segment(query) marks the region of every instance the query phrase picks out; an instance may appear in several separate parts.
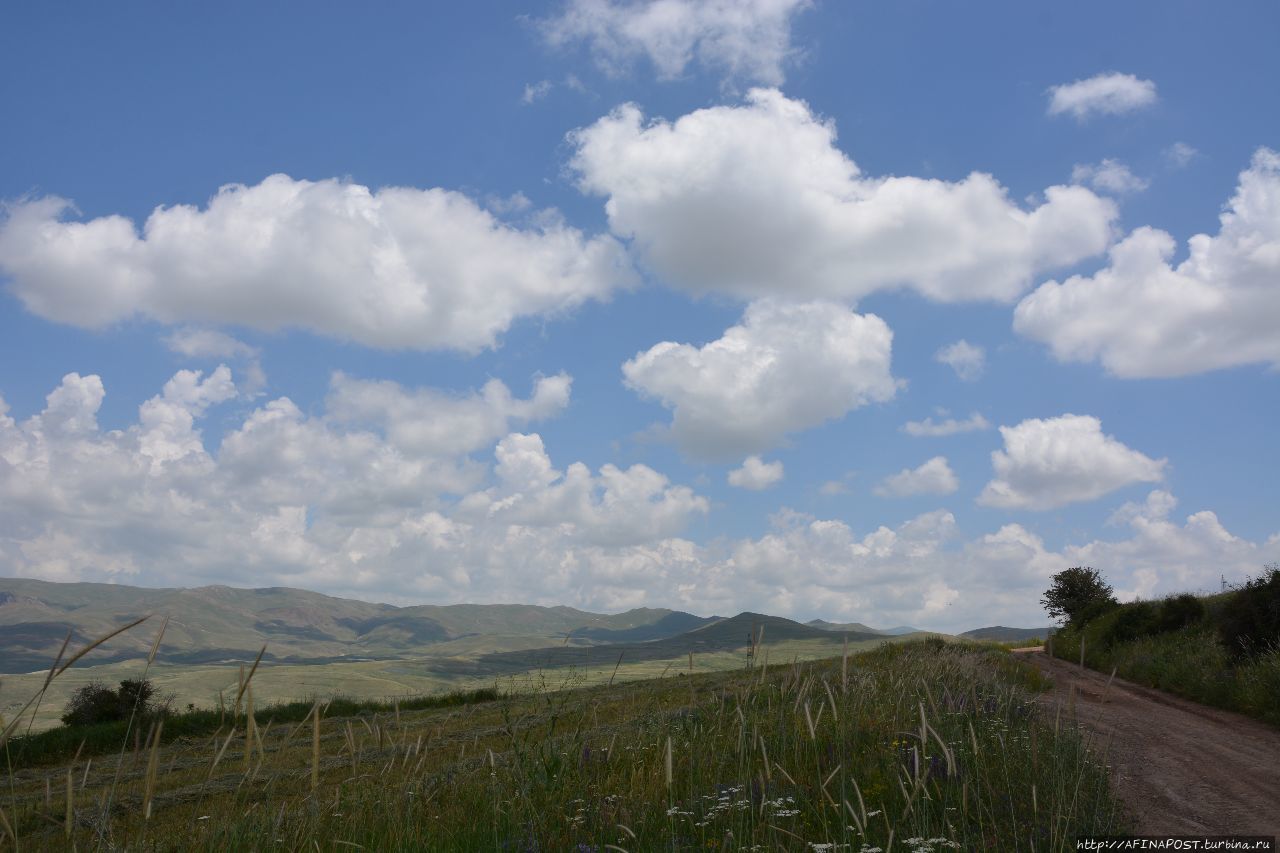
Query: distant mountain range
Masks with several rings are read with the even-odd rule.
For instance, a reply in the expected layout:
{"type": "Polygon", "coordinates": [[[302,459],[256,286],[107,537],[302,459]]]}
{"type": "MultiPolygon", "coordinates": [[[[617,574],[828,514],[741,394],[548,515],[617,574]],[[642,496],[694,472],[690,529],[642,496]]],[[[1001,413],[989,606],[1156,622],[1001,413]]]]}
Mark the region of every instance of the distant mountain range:
{"type": "Polygon", "coordinates": [[[834,623],[819,619],[815,619],[804,624],[827,631],[868,633],[883,636],[899,636],[914,633],[922,633],[922,629],[906,626],[901,626],[885,629],[877,629],[858,623],[834,623]]]}
{"type": "MultiPolygon", "coordinates": [[[[703,617],[681,611],[641,608],[609,616],[569,608],[526,605],[422,605],[403,607],[338,598],[304,590],[285,588],[243,589],[215,586],[187,589],[149,589],[110,584],[60,583],[23,579],[0,579],[0,673],[23,673],[48,667],[70,631],[73,650],[145,614],[169,617],[159,654],[169,664],[251,660],[265,644],[268,661],[315,664],[359,660],[403,659],[430,656],[445,668],[482,664],[486,672],[527,668],[532,649],[547,667],[593,658],[633,661],[670,659],[691,651],[721,651],[746,647],[762,629],[766,641],[833,640],[832,633],[846,636],[853,642],[917,632],[914,628],[875,629],[859,623],[801,622],[748,612],[729,618],[703,617]]],[[[104,664],[146,656],[161,625],[159,619],[123,634],[96,649],[85,663],[104,664]]],[[[1033,629],[988,628],[966,633],[976,639],[1017,639],[1044,633],[1033,629]]]]}
{"type": "MultiPolygon", "coordinates": [[[[545,645],[664,638],[716,620],[663,609],[637,609],[612,616],[568,608],[525,605],[424,605],[403,607],[337,598],[299,589],[281,588],[243,589],[215,586],[187,589],[150,589],[105,584],[48,582],[23,579],[0,579],[0,672],[26,672],[50,665],[69,631],[74,649],[144,615],[169,616],[160,656],[169,663],[206,663],[253,658],[264,644],[269,649],[263,659],[299,663],[327,663],[347,660],[413,657],[436,645],[471,637],[542,638],[545,645]]],[[[161,622],[157,621],[119,636],[93,652],[92,661],[99,664],[146,656],[161,622]]]]}

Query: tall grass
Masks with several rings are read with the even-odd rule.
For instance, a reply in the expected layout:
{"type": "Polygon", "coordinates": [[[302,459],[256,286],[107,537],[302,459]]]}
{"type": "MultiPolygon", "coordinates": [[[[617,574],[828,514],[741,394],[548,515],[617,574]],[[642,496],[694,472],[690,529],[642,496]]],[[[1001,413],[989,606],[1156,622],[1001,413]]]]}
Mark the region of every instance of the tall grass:
{"type": "Polygon", "coordinates": [[[352,718],[337,703],[308,705],[309,716],[294,723],[258,710],[259,729],[246,761],[220,761],[233,740],[245,737],[243,725],[162,745],[159,730],[149,744],[121,755],[11,772],[6,842],[17,833],[25,848],[66,845],[67,813],[72,814],[71,841],[80,847],[117,846],[131,849],[606,850],[714,849],[1051,851],[1073,849],[1076,835],[1123,830],[1102,766],[1073,729],[1037,712],[1032,693],[1044,686],[1037,671],[1000,651],[964,645],[923,642],[888,646],[850,658],[571,690],[547,689],[454,707],[415,710],[405,705],[352,718]],[[73,786],[66,802],[52,802],[46,780],[73,786]],[[104,808],[103,786],[120,779],[111,808],[104,808]]]}
{"type": "MultiPolygon", "coordinates": [[[[339,696],[281,702],[257,707],[253,713],[260,724],[297,723],[306,719],[316,701],[324,701],[329,715],[350,716],[392,712],[397,708],[407,711],[450,707],[498,699],[500,694],[495,686],[437,694],[410,696],[373,700],[339,696]]],[[[67,760],[75,756],[86,757],[118,751],[121,744],[129,741],[129,733],[136,730],[127,720],[120,720],[80,726],[62,726],[25,736],[12,738],[9,745],[11,766],[17,768],[67,760]]],[[[162,744],[209,735],[221,729],[226,729],[236,717],[232,708],[167,711],[157,716],[165,721],[162,744]]]]}

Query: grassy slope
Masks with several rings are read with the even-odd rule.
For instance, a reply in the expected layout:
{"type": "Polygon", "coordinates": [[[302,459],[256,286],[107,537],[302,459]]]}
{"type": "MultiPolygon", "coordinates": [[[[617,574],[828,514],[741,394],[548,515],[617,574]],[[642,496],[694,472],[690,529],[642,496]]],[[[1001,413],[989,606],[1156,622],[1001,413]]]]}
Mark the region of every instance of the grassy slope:
{"type": "Polygon", "coordinates": [[[1161,689],[1204,704],[1246,714],[1280,727],[1280,648],[1247,663],[1233,665],[1218,639],[1216,619],[1230,592],[1201,598],[1205,611],[1204,618],[1181,629],[1118,642],[1111,638],[1115,625],[1133,605],[1125,605],[1087,623],[1082,629],[1067,627],[1054,634],[1052,649],[1055,656],[1078,662],[1083,641],[1086,665],[1103,672],[1115,671],[1118,676],[1137,683],[1161,689]]]}
{"type": "MultiPolygon", "coordinates": [[[[311,696],[328,697],[338,695],[359,699],[380,699],[494,685],[521,689],[543,677],[558,681],[569,679],[586,684],[651,678],[688,669],[688,645],[675,645],[656,656],[625,655],[619,667],[616,647],[552,648],[553,653],[565,652],[558,660],[549,660],[545,640],[537,638],[483,636],[463,639],[444,644],[442,657],[325,664],[264,664],[259,699],[263,702],[284,702],[311,696]]],[[[202,708],[217,707],[219,694],[234,693],[238,680],[239,665],[181,665],[164,662],[162,655],[147,673],[161,695],[172,695],[177,709],[192,703],[202,708]]],[[[121,679],[141,677],[146,661],[136,660],[96,666],[78,666],[58,677],[37,712],[32,730],[40,731],[58,724],[58,718],[73,690],[96,679],[115,686],[121,679]]],[[[824,636],[817,639],[766,641],[764,648],[775,663],[829,656],[841,652],[841,638],[824,636]]],[[[44,681],[45,672],[0,678],[0,716],[14,714],[44,681]]],[[[694,654],[695,672],[719,671],[741,666],[746,659],[745,642],[738,647],[694,654]]],[[[850,649],[861,651],[897,637],[851,642],[850,649]]]]}
{"type": "Polygon", "coordinates": [[[1123,831],[1104,777],[1073,732],[1040,719],[1027,691],[1038,686],[1037,672],[997,651],[920,642],[888,645],[849,661],[790,664],[566,691],[548,689],[463,708],[324,718],[314,754],[311,723],[257,721],[260,738],[246,741],[242,723],[232,736],[199,738],[68,766],[16,771],[0,800],[26,849],[63,846],[67,779],[72,779],[72,841],[82,849],[105,842],[132,849],[299,849],[339,843],[380,850],[571,849],[752,849],[811,850],[813,844],[919,847],[973,850],[1069,850],[1078,834],[1123,831]]]}

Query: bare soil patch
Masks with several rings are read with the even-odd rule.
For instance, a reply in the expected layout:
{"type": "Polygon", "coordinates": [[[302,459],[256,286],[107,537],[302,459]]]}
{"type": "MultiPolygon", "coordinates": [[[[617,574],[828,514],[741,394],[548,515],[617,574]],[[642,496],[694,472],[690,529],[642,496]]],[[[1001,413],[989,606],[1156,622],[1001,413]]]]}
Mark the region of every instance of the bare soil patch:
{"type": "Polygon", "coordinates": [[[1038,649],[1024,651],[1025,657],[1054,679],[1054,689],[1039,697],[1051,714],[1061,713],[1064,721],[1074,717],[1092,737],[1094,748],[1104,752],[1118,796],[1129,811],[1139,834],[1244,834],[1280,835],[1280,730],[1241,715],[1212,708],[1116,678],[1108,684],[1108,676],[1046,655],[1038,649]]]}

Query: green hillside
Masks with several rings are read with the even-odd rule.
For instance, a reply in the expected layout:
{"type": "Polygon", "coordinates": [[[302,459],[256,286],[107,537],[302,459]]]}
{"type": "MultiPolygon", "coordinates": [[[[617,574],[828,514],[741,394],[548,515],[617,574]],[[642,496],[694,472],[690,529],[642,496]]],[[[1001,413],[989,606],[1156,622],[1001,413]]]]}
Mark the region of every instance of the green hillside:
{"type": "Polygon", "coordinates": [[[857,622],[847,623],[835,623],[820,619],[814,619],[805,623],[806,625],[824,630],[833,631],[853,631],[862,633],[886,635],[888,633],[857,622]]]}
{"type": "Polygon", "coordinates": [[[1045,638],[1055,630],[1051,627],[1037,628],[1016,628],[1001,626],[992,626],[970,630],[957,635],[963,638],[982,641],[1011,642],[1045,638]]]}
{"type": "MultiPolygon", "coordinates": [[[[82,644],[141,616],[169,617],[160,653],[168,663],[204,664],[252,659],[265,644],[267,662],[332,663],[345,660],[402,658],[434,653],[437,644],[471,636],[539,638],[548,646],[573,633],[576,642],[609,642],[608,636],[579,635],[578,631],[633,632],[633,639],[669,636],[707,620],[664,609],[639,609],[613,615],[591,613],[570,608],[523,605],[425,605],[402,607],[339,598],[292,588],[240,589],[218,586],[189,589],[147,589],[110,584],[58,583],[20,579],[0,580],[0,672],[21,674],[49,666],[70,631],[73,645],[82,644]]],[[[91,663],[100,664],[134,659],[149,653],[153,634],[130,631],[94,651],[91,663]]]]}

